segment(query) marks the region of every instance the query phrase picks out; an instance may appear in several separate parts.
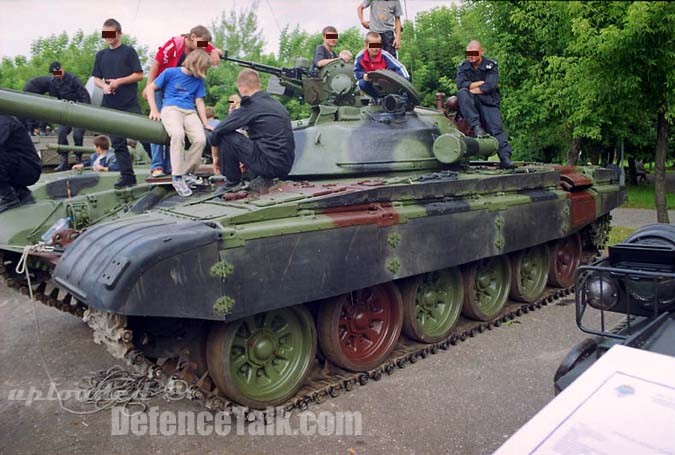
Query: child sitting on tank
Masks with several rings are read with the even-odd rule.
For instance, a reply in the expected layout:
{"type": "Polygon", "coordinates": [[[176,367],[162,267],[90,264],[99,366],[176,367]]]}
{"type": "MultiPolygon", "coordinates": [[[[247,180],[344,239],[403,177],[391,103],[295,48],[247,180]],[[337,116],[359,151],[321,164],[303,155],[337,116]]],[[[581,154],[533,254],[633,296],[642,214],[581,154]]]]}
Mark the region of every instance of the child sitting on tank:
{"type": "Polygon", "coordinates": [[[119,166],[118,166],[114,151],[110,150],[110,142],[107,136],[99,135],[94,138],[93,143],[96,152],[81,163],[76,164],[72,166],[72,169],[83,169],[84,167],[91,168],[95,171],[100,172],[119,171],[119,166]]]}
{"type": "Polygon", "coordinates": [[[167,68],[151,83],[145,88],[150,109],[149,119],[161,120],[170,138],[170,157],[172,172],[172,183],[178,194],[183,197],[189,197],[192,193],[189,185],[197,180],[192,174],[201,163],[201,157],[206,141],[204,129],[213,130],[207,120],[203,98],[206,94],[204,80],[208,69],[211,65],[209,56],[203,49],[197,49],[188,55],[181,67],[167,68]],[[153,94],[158,88],[164,91],[163,107],[160,114],[153,94]],[[186,134],[190,142],[190,148],[185,152],[185,138],[186,134]]]}

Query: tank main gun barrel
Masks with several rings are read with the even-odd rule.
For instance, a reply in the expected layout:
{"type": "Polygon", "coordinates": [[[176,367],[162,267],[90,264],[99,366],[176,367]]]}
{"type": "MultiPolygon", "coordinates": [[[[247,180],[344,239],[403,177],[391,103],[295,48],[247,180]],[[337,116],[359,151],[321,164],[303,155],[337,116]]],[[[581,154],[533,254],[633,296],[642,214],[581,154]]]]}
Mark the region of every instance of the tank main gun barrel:
{"type": "Polygon", "coordinates": [[[146,116],[57,99],[45,96],[32,94],[6,89],[0,89],[0,113],[71,126],[118,136],[126,137],[158,144],[169,144],[169,138],[161,122],[151,120],[146,116]]]}

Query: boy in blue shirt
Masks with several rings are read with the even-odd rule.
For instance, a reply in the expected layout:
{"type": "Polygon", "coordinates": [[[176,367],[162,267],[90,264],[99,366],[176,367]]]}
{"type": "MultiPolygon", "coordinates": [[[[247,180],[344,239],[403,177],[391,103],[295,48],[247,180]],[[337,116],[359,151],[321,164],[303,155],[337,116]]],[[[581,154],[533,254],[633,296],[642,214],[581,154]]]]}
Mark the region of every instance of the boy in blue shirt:
{"type": "Polygon", "coordinates": [[[204,129],[213,130],[207,120],[203,98],[206,94],[204,80],[207,71],[211,64],[208,54],[200,49],[192,51],[186,58],[182,67],[167,68],[151,83],[146,88],[148,102],[151,110],[148,118],[155,120],[161,120],[171,140],[170,145],[170,151],[172,174],[172,184],[180,196],[187,197],[192,194],[188,184],[195,180],[190,174],[198,168],[206,141],[204,129]],[[155,101],[154,92],[159,89],[164,91],[163,106],[160,114],[155,101]],[[186,134],[191,143],[190,148],[185,152],[185,138],[186,134]]]}

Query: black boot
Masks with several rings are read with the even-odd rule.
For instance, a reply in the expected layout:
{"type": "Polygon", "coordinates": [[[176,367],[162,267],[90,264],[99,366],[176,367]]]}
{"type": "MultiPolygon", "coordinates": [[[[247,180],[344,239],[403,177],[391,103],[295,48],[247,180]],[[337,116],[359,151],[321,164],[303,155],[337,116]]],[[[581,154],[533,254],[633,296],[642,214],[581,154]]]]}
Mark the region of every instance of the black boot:
{"type": "Polygon", "coordinates": [[[499,168],[504,169],[511,169],[515,168],[515,166],[511,161],[509,156],[505,154],[499,154],[500,164],[499,168]]]}
{"type": "Polygon", "coordinates": [[[64,154],[60,153],[60,159],[61,161],[59,165],[55,168],[55,172],[57,172],[69,170],[68,153],[64,154]]]}
{"type": "Polygon", "coordinates": [[[121,176],[119,181],[114,184],[114,188],[116,189],[120,189],[133,186],[137,183],[135,175],[124,175],[126,176],[121,176]]]}
{"type": "Polygon", "coordinates": [[[35,203],[35,201],[32,195],[32,192],[26,187],[14,187],[15,192],[17,196],[21,203],[22,204],[26,204],[35,203]]]}
{"type": "Polygon", "coordinates": [[[17,206],[20,205],[20,201],[12,187],[6,187],[8,186],[0,188],[0,213],[17,206]]]}
{"type": "Polygon", "coordinates": [[[82,159],[82,153],[75,153],[76,164],[82,164],[83,160],[82,159]]]}

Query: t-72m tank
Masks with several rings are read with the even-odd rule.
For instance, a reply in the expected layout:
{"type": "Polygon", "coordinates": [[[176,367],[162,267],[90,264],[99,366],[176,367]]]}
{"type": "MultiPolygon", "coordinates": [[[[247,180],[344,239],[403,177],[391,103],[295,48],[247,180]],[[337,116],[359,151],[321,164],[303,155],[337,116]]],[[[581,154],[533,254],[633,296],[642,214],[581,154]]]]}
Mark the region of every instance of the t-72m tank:
{"type": "MultiPolygon", "coordinates": [[[[178,368],[184,377],[190,377],[196,393],[222,405],[224,399],[253,408],[299,403],[315,385],[330,383],[315,400],[403,365],[400,355],[413,345],[422,355],[484,328],[515,311],[525,311],[557,288],[569,288],[584,253],[596,253],[606,240],[610,211],[621,204],[626,194],[618,169],[521,163],[515,170],[500,170],[487,162],[469,162],[471,157],[485,158],[497,150],[495,138],[467,138],[444,112],[417,106],[419,97],[410,82],[384,70],[370,75],[386,96],[374,106],[359,96],[350,66],[337,60],[312,77],[303,69],[255,68],[277,74],[284,88],[312,103],[311,117],[295,124],[296,160],[288,179],[219,196],[203,190],[184,200],[166,189],[163,194],[149,188],[114,191],[111,196],[128,195],[129,202],[96,217],[76,217],[76,239],[59,249],[28,256],[33,289],[42,299],[70,312],[75,307],[95,330],[95,336],[114,356],[151,367],[178,368]]],[[[49,115],[45,105],[25,95],[0,91],[0,111],[87,127],[93,121],[99,130],[156,142],[164,139],[156,124],[143,117],[114,111],[116,120],[102,121],[111,111],[69,103],[56,104],[49,115]]],[[[5,273],[17,287],[28,285],[12,271],[21,250],[36,237],[17,235],[16,214],[36,210],[24,205],[0,215],[4,248],[5,273]]],[[[83,195],[82,204],[96,205],[96,195],[83,195]]]]}

